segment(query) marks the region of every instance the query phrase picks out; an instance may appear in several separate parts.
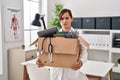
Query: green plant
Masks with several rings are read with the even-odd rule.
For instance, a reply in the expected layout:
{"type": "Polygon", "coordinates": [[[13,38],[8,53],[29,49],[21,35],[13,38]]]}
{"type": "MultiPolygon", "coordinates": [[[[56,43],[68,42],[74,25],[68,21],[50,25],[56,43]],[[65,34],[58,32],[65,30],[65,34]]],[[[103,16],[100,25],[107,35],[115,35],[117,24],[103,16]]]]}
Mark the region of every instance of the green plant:
{"type": "Polygon", "coordinates": [[[61,27],[59,21],[58,17],[59,13],[63,8],[63,4],[61,3],[57,3],[56,2],[55,7],[53,10],[54,14],[54,18],[53,16],[50,22],[50,26],[52,27],[55,26],[59,28],[61,27]]]}
{"type": "Polygon", "coordinates": [[[120,58],[117,60],[118,64],[120,64],[120,58]]]}

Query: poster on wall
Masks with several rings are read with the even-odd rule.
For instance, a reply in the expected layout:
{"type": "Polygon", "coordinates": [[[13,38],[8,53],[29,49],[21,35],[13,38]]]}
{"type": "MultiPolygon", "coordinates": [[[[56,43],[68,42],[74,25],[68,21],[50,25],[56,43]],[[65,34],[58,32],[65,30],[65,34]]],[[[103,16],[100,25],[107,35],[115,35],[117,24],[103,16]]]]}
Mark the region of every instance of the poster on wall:
{"type": "Polygon", "coordinates": [[[23,38],[23,33],[22,20],[23,22],[22,17],[22,13],[21,9],[17,8],[19,9],[15,8],[13,8],[7,7],[6,10],[5,16],[6,14],[5,21],[5,38],[6,42],[8,42],[15,41],[13,42],[17,41],[21,41],[23,38]]]}

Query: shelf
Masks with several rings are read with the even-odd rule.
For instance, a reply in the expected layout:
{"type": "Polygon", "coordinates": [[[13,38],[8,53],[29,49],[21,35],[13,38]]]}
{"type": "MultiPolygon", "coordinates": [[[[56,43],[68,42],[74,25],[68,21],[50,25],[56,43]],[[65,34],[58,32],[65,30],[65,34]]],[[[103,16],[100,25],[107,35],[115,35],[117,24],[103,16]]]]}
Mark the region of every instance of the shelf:
{"type": "Polygon", "coordinates": [[[120,73],[120,68],[117,67],[117,59],[120,58],[120,48],[112,47],[113,45],[113,41],[116,34],[119,34],[120,36],[120,30],[108,30],[104,29],[106,30],[102,29],[80,29],[81,33],[82,31],[82,36],[90,45],[89,44],[90,48],[88,50],[88,59],[93,60],[103,61],[107,61],[110,62],[115,63],[115,67],[113,68],[113,72],[115,72],[120,73]]]}
{"type": "Polygon", "coordinates": [[[113,67],[113,72],[115,72],[120,73],[120,67],[113,67]]]}
{"type": "Polygon", "coordinates": [[[81,29],[79,30],[86,31],[109,31],[111,30],[99,29],[81,29]]]}
{"type": "Polygon", "coordinates": [[[110,35],[110,31],[96,31],[92,30],[94,31],[83,31],[83,34],[88,34],[97,35],[95,34],[100,35],[110,35]]]}
{"type": "Polygon", "coordinates": [[[89,48],[89,50],[98,50],[109,51],[111,49],[109,48],[89,48]]]}
{"type": "Polygon", "coordinates": [[[77,30],[86,31],[108,31],[112,33],[120,33],[120,30],[113,30],[101,29],[79,29],[77,30]]]}
{"type": "Polygon", "coordinates": [[[120,30],[110,30],[111,33],[120,33],[120,30]]]}
{"type": "Polygon", "coordinates": [[[111,48],[110,51],[112,53],[120,53],[120,48],[111,48]]]}

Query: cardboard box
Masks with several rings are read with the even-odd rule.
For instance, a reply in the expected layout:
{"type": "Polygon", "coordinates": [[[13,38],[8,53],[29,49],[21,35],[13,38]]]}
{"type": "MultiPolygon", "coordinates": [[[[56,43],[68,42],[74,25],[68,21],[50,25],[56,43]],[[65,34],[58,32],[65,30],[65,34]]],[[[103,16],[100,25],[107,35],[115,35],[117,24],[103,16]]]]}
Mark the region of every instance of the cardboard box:
{"type": "Polygon", "coordinates": [[[53,49],[52,60],[54,62],[50,63],[50,57],[51,59],[50,55],[48,58],[48,44],[50,43],[50,39],[48,38],[46,39],[44,44],[42,44],[42,42],[44,38],[45,37],[40,37],[38,38],[32,43],[29,45],[31,46],[35,44],[38,44],[38,51],[41,52],[42,46],[43,45],[44,52],[45,52],[44,54],[40,54],[39,57],[43,64],[44,62],[46,66],[61,67],[71,67],[71,65],[75,63],[79,56],[80,55],[79,52],[81,50],[80,47],[81,49],[80,43],[86,47],[88,49],[89,49],[89,45],[88,42],[87,42],[80,36],[79,35],[78,39],[64,38],[62,38],[63,36],[64,35],[60,36],[62,35],[59,36],[55,34],[55,37],[51,39],[51,44],[53,45],[53,49]]]}
{"type": "Polygon", "coordinates": [[[72,66],[78,59],[80,55],[80,49],[79,40],[77,39],[63,38],[59,37],[55,38],[48,38],[44,39],[43,37],[39,37],[37,41],[38,43],[38,51],[40,52],[39,57],[39,58],[45,66],[61,67],[67,68],[72,66]],[[52,48],[50,46],[50,49],[48,49],[50,44],[51,42],[52,48]],[[44,51],[43,55],[42,53],[41,55],[41,51],[44,51]],[[50,53],[51,50],[51,55],[50,53]]]}

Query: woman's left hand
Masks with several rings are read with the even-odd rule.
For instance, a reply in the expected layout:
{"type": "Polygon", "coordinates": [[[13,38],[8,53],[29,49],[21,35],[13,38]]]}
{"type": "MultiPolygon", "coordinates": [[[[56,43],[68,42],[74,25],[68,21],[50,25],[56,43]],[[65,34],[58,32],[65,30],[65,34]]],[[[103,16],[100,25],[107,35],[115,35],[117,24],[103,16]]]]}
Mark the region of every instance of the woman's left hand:
{"type": "Polygon", "coordinates": [[[82,65],[82,61],[80,60],[79,59],[76,63],[71,66],[71,69],[76,70],[78,70],[82,65]]]}

